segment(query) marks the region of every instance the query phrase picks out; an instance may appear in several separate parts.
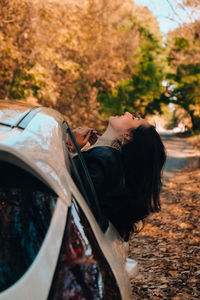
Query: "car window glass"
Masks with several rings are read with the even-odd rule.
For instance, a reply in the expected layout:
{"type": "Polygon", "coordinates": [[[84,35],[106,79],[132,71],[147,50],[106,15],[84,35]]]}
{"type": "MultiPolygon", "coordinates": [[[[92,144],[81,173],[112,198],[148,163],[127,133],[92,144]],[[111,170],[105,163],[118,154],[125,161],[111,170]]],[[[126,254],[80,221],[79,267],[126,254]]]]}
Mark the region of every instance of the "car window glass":
{"type": "Polygon", "coordinates": [[[32,263],[37,255],[43,242],[48,229],[55,206],[57,197],[50,189],[36,178],[20,168],[5,162],[0,162],[0,168],[1,172],[0,177],[0,258],[0,291],[3,291],[13,284],[25,273],[32,263]]]}

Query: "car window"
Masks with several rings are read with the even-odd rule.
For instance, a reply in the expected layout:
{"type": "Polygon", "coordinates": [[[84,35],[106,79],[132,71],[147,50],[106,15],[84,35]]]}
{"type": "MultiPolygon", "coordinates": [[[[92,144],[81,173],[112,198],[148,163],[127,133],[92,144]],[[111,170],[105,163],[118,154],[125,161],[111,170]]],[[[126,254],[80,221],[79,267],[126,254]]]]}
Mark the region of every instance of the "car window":
{"type": "Polygon", "coordinates": [[[20,168],[6,162],[0,161],[0,168],[1,171],[0,176],[0,246],[0,291],[4,290],[13,284],[25,273],[32,263],[37,255],[43,242],[48,229],[55,206],[57,197],[46,185],[32,175],[20,168]]]}

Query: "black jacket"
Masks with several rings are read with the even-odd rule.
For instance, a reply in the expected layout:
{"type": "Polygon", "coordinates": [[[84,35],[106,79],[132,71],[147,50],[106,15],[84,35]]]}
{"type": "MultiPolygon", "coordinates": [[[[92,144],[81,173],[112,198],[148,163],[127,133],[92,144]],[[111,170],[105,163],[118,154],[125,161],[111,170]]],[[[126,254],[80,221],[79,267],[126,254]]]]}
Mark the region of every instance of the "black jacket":
{"type": "MultiPolygon", "coordinates": [[[[98,200],[102,211],[105,216],[113,223],[120,233],[121,222],[121,218],[124,210],[125,202],[127,194],[124,182],[123,168],[122,165],[121,155],[120,151],[110,147],[104,146],[98,146],[91,149],[82,153],[84,157],[87,166],[93,183],[96,191],[98,200]]],[[[76,155],[73,159],[75,163],[82,180],[85,186],[87,187],[87,182],[85,182],[86,179],[79,160],[76,155]]]]}

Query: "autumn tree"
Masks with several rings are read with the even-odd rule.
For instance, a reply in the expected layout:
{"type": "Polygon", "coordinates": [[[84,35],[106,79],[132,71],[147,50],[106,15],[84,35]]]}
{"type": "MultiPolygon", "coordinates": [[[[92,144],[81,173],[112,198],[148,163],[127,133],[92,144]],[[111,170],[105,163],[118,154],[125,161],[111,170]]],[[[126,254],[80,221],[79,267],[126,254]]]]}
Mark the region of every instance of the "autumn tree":
{"type": "MultiPolygon", "coordinates": [[[[35,43],[32,26],[30,21],[31,19],[32,5],[30,2],[23,0],[12,0],[14,1],[6,0],[1,0],[0,3],[0,98],[10,97],[9,96],[13,97],[12,93],[17,94],[17,96],[22,96],[19,91],[17,93],[17,86],[18,84],[16,78],[21,76],[25,76],[26,71],[24,70],[27,68],[31,68],[31,58],[32,49],[35,43]],[[15,88],[11,88],[15,86],[15,88]]],[[[20,88],[25,94],[25,90],[30,87],[25,86],[20,88]]],[[[29,86],[32,80],[30,75],[29,86]]]]}
{"type": "MultiPolygon", "coordinates": [[[[56,53],[54,53],[53,59],[57,58],[56,64],[53,64],[52,74],[57,87],[58,96],[55,107],[69,115],[72,123],[77,125],[84,124],[94,126],[100,124],[101,120],[98,111],[98,105],[96,98],[98,91],[104,88],[107,89],[115,85],[117,81],[124,78],[124,69],[127,64],[134,66],[133,54],[137,45],[138,35],[137,28],[130,20],[130,15],[133,8],[133,3],[127,0],[125,1],[118,0],[113,2],[103,0],[99,1],[92,1],[86,0],[81,2],[75,0],[72,7],[68,0],[62,8],[57,11],[54,24],[63,20],[59,26],[62,30],[59,40],[57,34],[52,42],[56,44],[56,53]],[[63,18],[58,14],[63,13],[63,18]]],[[[47,19],[47,25],[49,31],[49,23],[47,19]]],[[[50,10],[50,7],[45,8],[50,10]]]]}
{"type": "Polygon", "coordinates": [[[133,68],[127,67],[127,78],[119,83],[114,87],[108,91],[100,92],[98,97],[101,103],[102,111],[106,117],[110,114],[120,114],[127,110],[131,112],[137,112],[144,116],[157,110],[158,112],[160,109],[160,95],[162,92],[162,81],[164,77],[165,63],[165,58],[164,49],[162,45],[162,38],[158,24],[156,19],[148,9],[144,7],[138,6],[135,10],[133,16],[133,20],[137,23],[139,35],[139,46],[134,56],[136,63],[133,68]]]}
{"type": "MultiPolygon", "coordinates": [[[[107,94],[110,99],[109,105],[101,101],[101,110],[105,115],[116,111],[116,103],[120,107],[119,111],[122,112],[126,109],[140,108],[142,114],[152,111],[156,106],[151,104],[159,97],[163,68],[162,55],[162,40],[157,22],[150,12],[146,9],[136,5],[132,0],[118,0],[114,1],[100,0],[64,0],[60,1],[54,0],[0,0],[0,12],[1,16],[0,23],[0,95],[1,99],[10,98],[17,98],[35,101],[55,108],[64,113],[74,126],[81,125],[102,127],[102,117],[99,113],[100,108],[97,95],[101,93],[107,94]],[[110,91],[119,93],[115,102],[109,95],[110,91]]],[[[159,108],[159,100],[155,103],[159,108]]]]}
{"type": "MultiPolygon", "coordinates": [[[[181,3],[181,4],[186,6],[187,7],[191,7],[200,8],[200,0],[182,0],[181,3]]],[[[180,6],[180,2],[179,0],[179,4],[180,6]]]]}
{"type": "Polygon", "coordinates": [[[1,0],[1,19],[0,36],[3,41],[1,45],[1,98],[9,97],[14,98],[27,98],[34,95],[40,103],[54,107],[66,114],[74,125],[84,124],[92,126],[97,123],[101,124],[101,119],[98,113],[98,105],[96,98],[98,91],[103,88],[109,88],[125,77],[125,66],[133,67],[135,63],[133,56],[138,46],[138,35],[137,26],[132,22],[131,17],[135,5],[131,0],[110,2],[105,0],[86,0],[82,1],[74,0],[53,1],[47,0],[22,0],[1,0]]]}
{"type": "Polygon", "coordinates": [[[169,63],[172,69],[168,76],[169,82],[176,87],[171,91],[169,99],[171,101],[185,109],[191,118],[193,130],[200,129],[200,71],[200,21],[196,21],[193,23],[187,24],[169,33],[168,38],[169,59],[169,63]]]}

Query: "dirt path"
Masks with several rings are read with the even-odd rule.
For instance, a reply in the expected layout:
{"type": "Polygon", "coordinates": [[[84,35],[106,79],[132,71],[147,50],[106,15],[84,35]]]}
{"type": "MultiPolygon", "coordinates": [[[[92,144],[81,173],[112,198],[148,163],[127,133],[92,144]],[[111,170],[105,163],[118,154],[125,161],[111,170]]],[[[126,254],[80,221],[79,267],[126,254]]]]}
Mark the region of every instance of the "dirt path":
{"type": "Polygon", "coordinates": [[[170,133],[163,133],[162,136],[163,141],[165,145],[167,153],[167,160],[165,165],[164,176],[165,178],[174,177],[175,172],[182,169],[189,163],[193,162],[193,166],[197,161],[196,157],[197,158],[199,154],[187,140],[186,138],[180,138],[170,133]]]}
{"type": "Polygon", "coordinates": [[[153,215],[146,219],[144,228],[138,235],[133,235],[130,244],[130,249],[129,256],[138,260],[140,272],[138,276],[132,281],[132,299],[154,299],[152,300],[162,299],[185,300],[200,299],[200,223],[200,169],[192,170],[190,167],[182,169],[188,161],[190,161],[197,155],[190,146],[188,147],[187,142],[171,136],[165,137],[164,140],[167,148],[168,158],[164,175],[166,180],[161,194],[162,212],[153,215]]]}

